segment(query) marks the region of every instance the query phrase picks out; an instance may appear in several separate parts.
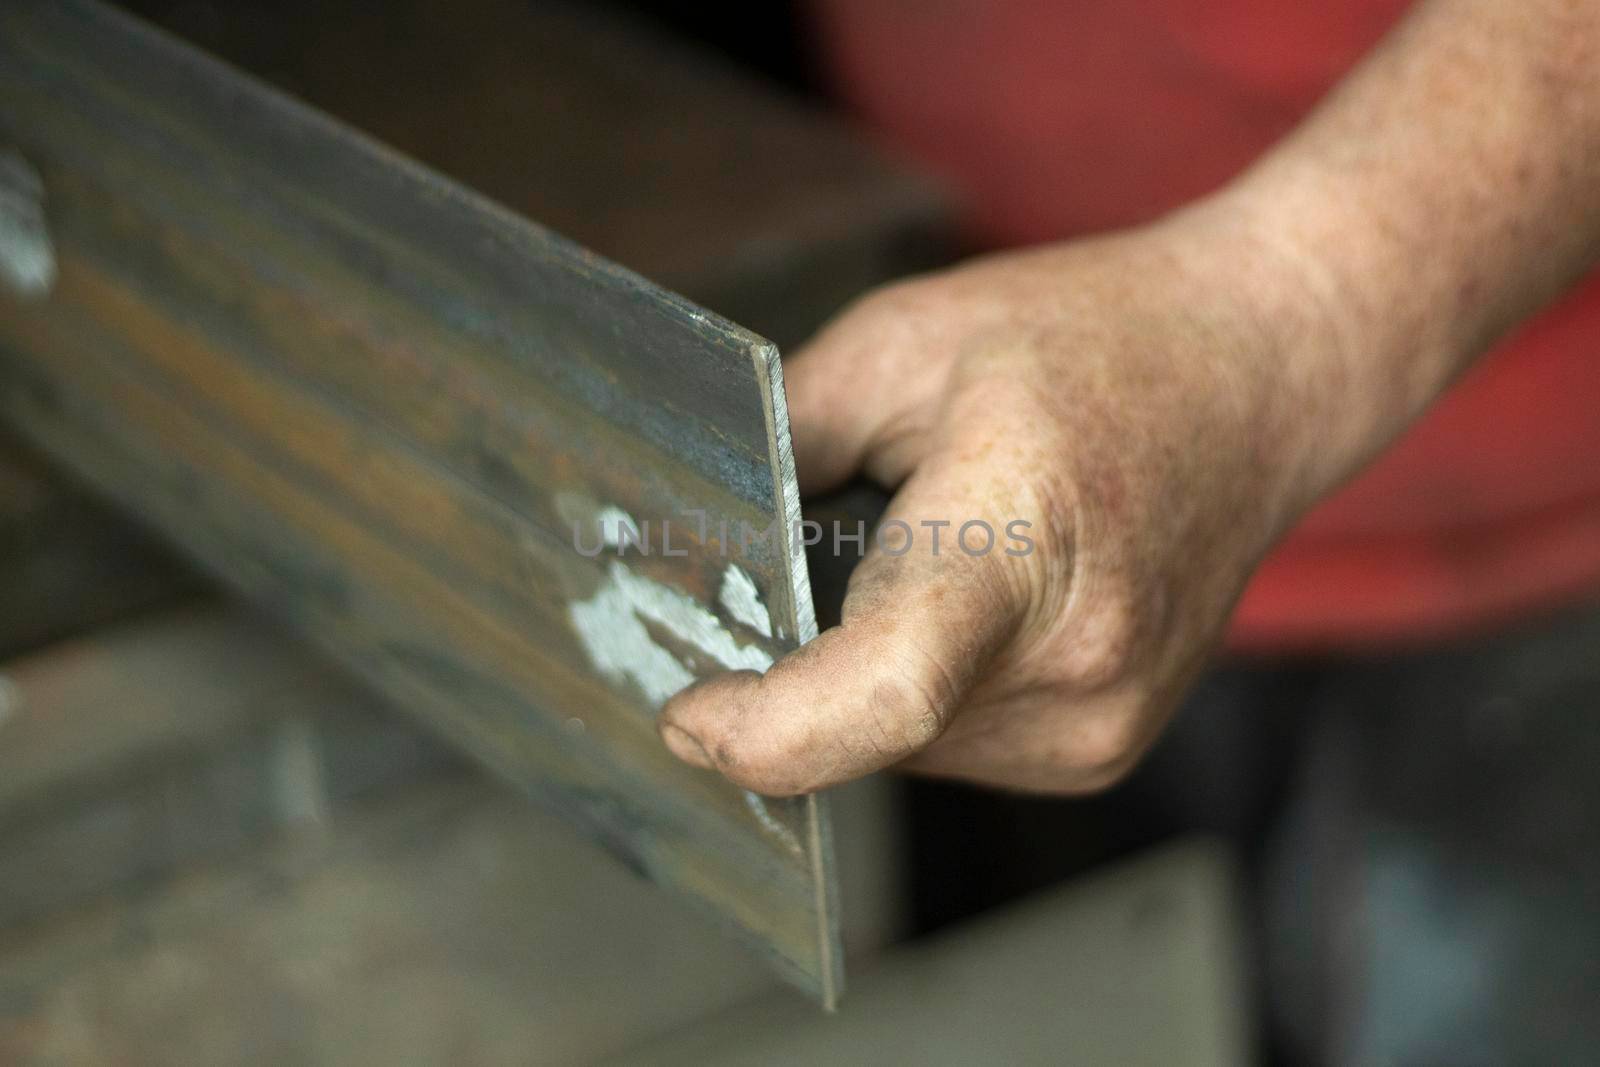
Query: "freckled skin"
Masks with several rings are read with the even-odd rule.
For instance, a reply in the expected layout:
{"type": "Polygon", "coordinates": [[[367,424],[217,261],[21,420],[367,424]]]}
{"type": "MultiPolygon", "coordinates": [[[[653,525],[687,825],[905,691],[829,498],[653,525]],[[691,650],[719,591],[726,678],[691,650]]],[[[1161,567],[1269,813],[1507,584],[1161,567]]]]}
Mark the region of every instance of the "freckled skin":
{"type": "Polygon", "coordinates": [[[898,490],[887,515],[912,527],[913,550],[893,557],[872,546],[853,577],[841,624],[762,674],[731,672],[684,691],[663,710],[664,740],[680,757],[764,794],[808,792],[888,766],[1030,790],[1083,793],[1113,784],[1148,747],[1212,651],[1250,571],[1301,514],[1393,439],[1475,356],[1600,259],[1600,4],[1570,0],[1435,0],[1421,5],[1299,130],[1248,172],[1206,200],[1139,230],[984,259],[881,289],[845,311],[785,368],[802,487],[819,492],[860,471],[898,490]],[[960,523],[981,518],[1000,533],[1015,518],[1031,521],[1032,554],[969,556],[953,547],[960,523]],[[935,559],[923,520],[950,520],[935,559]]]}

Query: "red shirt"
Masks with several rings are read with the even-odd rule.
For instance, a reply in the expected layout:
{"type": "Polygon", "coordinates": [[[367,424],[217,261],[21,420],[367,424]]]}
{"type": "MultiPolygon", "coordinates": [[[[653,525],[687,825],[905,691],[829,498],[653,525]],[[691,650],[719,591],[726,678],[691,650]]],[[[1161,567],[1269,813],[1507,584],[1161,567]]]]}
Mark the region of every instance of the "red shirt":
{"type": "MultiPolygon", "coordinates": [[[[812,0],[832,74],[841,91],[888,140],[944,175],[962,198],[969,232],[988,245],[1033,244],[1145,221],[1223,184],[1288,131],[1405,11],[1403,0],[867,0],[812,0]]],[[[1309,515],[1261,568],[1238,607],[1231,633],[1233,647],[1259,650],[1348,646],[1433,637],[1505,619],[1600,592],[1600,276],[1594,278],[1498,348],[1376,464],[1309,515]]]]}

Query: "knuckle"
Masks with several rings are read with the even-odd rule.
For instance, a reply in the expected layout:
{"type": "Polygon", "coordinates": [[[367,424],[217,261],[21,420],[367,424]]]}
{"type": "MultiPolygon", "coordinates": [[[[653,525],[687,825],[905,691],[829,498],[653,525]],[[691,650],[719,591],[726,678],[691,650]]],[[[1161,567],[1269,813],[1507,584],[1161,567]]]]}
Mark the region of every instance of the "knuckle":
{"type": "Polygon", "coordinates": [[[904,315],[920,310],[925,302],[930,279],[923,277],[912,277],[895,280],[879,286],[857,299],[851,307],[850,312],[865,315],[882,316],[897,320],[904,315]]]}
{"type": "Polygon", "coordinates": [[[858,335],[864,331],[874,334],[892,334],[907,315],[914,314],[922,303],[918,287],[912,281],[897,281],[878,287],[859,296],[849,303],[829,322],[821,336],[824,341],[847,335],[858,335]]]}
{"type": "Polygon", "coordinates": [[[896,677],[875,682],[870,695],[869,714],[874,727],[872,738],[878,755],[887,759],[892,759],[923,748],[942,732],[942,717],[929,689],[910,678],[896,677]]]}
{"type": "Polygon", "coordinates": [[[1134,717],[1123,714],[1113,714],[1074,724],[1058,750],[1058,764],[1071,780],[1074,792],[1098,792],[1122,780],[1137,762],[1141,750],[1139,732],[1134,717]]]}
{"type": "Polygon", "coordinates": [[[1145,627],[1135,597],[1120,591],[1100,591],[1089,608],[1082,613],[1073,629],[1061,666],[1074,686],[1089,690],[1102,689],[1126,680],[1136,665],[1145,627]]]}
{"type": "Polygon", "coordinates": [[[904,753],[925,747],[941,734],[964,689],[955,673],[940,656],[915,645],[908,645],[901,651],[898,669],[875,682],[872,694],[872,713],[886,735],[893,739],[899,752],[904,753]]]}

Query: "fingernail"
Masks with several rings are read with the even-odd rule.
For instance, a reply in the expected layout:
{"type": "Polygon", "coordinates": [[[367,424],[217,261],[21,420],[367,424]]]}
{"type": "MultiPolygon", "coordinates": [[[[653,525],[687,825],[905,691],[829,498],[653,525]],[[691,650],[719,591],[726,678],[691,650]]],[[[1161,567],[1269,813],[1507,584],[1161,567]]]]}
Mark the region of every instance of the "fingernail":
{"type": "Polygon", "coordinates": [[[714,769],[714,763],[702,745],[691,735],[675,725],[669,723],[661,726],[661,734],[669,750],[679,759],[694,766],[704,769],[714,769]]]}

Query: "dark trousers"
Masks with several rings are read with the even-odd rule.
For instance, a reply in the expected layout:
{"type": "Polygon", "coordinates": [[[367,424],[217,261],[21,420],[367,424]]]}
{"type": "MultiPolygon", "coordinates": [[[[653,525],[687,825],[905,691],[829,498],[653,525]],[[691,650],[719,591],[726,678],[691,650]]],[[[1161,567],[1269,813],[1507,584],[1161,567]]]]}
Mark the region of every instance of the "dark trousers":
{"type": "Polygon", "coordinates": [[[928,782],[910,786],[916,916],[921,929],[935,928],[1173,834],[1203,830],[1234,841],[1244,868],[1256,935],[1267,1059],[1294,1064],[1419,1064],[1600,1063],[1600,609],[1588,608],[1485,637],[1375,656],[1223,665],[1199,686],[1154,751],[1127,782],[1103,796],[1081,800],[1023,798],[928,782]]]}

